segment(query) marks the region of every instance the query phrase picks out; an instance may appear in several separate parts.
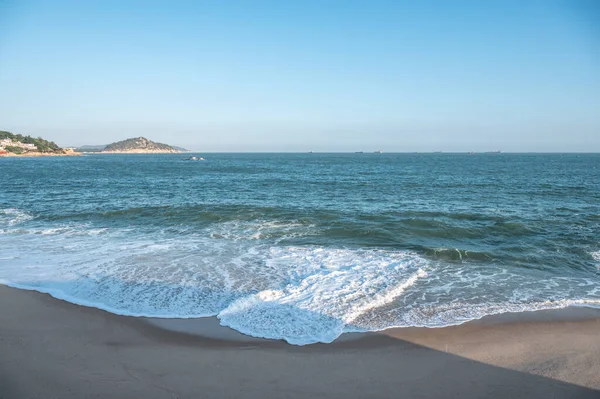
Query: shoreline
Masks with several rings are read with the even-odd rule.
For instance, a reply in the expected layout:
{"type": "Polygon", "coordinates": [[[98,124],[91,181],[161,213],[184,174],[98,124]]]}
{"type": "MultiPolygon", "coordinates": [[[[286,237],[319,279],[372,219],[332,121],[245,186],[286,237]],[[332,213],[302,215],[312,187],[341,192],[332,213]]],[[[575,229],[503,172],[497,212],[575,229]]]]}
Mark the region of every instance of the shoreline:
{"type": "MultiPolygon", "coordinates": [[[[308,347],[312,345],[329,345],[341,342],[352,341],[375,335],[385,335],[398,337],[421,336],[425,334],[432,335],[444,335],[443,330],[460,330],[464,328],[490,328],[501,325],[546,323],[559,322],[573,322],[591,320],[600,320],[600,309],[592,307],[578,306],[570,306],[566,308],[537,310],[520,312],[511,312],[489,315],[459,324],[436,327],[390,327],[382,330],[359,332],[347,332],[343,333],[331,343],[318,342],[305,345],[288,344],[284,339],[272,339],[247,335],[227,326],[221,325],[217,316],[210,316],[198,318],[168,318],[137,316],[130,316],[116,315],[122,317],[129,317],[140,320],[151,325],[167,331],[205,338],[227,341],[259,343],[278,342],[287,345],[301,347],[308,347]]],[[[62,300],[51,297],[55,300],[62,300]]]]}
{"type": "Polygon", "coordinates": [[[33,152],[29,153],[17,154],[12,153],[0,154],[0,158],[4,157],[8,158],[12,158],[33,157],[54,157],[75,156],[79,156],[83,155],[81,153],[73,152],[67,152],[62,154],[48,153],[33,152]]]}
{"type": "Polygon", "coordinates": [[[196,325],[175,326],[177,319],[167,319],[169,325],[158,325],[155,319],[122,316],[56,299],[47,294],[0,285],[0,397],[84,398],[89,397],[133,398],[251,397],[276,398],[284,397],[297,398],[326,396],[340,398],[429,397],[598,398],[600,390],[600,310],[589,308],[569,308],[557,310],[493,316],[455,326],[440,328],[399,328],[364,334],[324,344],[297,346],[274,340],[240,338],[234,331],[219,325],[215,317],[191,321],[196,325]],[[200,326],[203,334],[190,334],[190,328],[196,331],[200,326]]]}
{"type": "Polygon", "coordinates": [[[440,330],[458,328],[466,325],[470,326],[504,324],[519,322],[546,321],[571,321],[592,318],[600,318],[600,307],[581,305],[569,305],[565,307],[529,310],[491,314],[458,323],[441,326],[393,326],[382,329],[358,332],[344,332],[331,342],[316,342],[305,344],[292,344],[282,338],[276,339],[250,335],[221,324],[217,315],[190,317],[151,316],[122,313],[115,309],[66,295],[58,295],[52,292],[15,284],[0,280],[0,286],[47,296],[51,300],[63,302],[74,306],[98,310],[115,316],[139,320],[158,328],[176,333],[207,338],[243,342],[280,342],[292,346],[330,345],[337,342],[341,342],[375,334],[392,335],[398,335],[398,332],[440,330]]]}
{"type": "Polygon", "coordinates": [[[133,150],[131,151],[110,151],[92,152],[88,152],[85,154],[98,154],[102,155],[121,154],[179,154],[183,152],[163,151],[155,151],[137,150],[133,150]]]}

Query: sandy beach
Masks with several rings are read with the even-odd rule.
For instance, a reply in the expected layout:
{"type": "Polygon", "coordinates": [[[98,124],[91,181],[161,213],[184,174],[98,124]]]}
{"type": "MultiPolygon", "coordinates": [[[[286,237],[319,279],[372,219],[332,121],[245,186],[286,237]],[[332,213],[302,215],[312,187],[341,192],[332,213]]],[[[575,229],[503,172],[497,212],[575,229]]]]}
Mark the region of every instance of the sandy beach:
{"type": "Polygon", "coordinates": [[[438,329],[409,328],[347,337],[331,344],[318,344],[300,347],[280,342],[250,338],[218,325],[216,319],[190,320],[152,320],[119,316],[57,300],[47,295],[0,286],[0,398],[310,398],[319,397],[342,398],[450,398],[596,398],[600,395],[600,311],[583,308],[490,317],[458,326],[438,329]]]}

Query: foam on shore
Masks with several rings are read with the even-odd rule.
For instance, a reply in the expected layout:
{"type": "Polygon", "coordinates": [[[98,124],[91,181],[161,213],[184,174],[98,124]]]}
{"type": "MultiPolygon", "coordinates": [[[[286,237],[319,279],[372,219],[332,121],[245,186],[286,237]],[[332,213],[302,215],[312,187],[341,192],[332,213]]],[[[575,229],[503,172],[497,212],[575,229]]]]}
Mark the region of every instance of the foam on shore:
{"type": "Polygon", "coordinates": [[[291,245],[288,240],[313,234],[314,226],[292,221],[227,221],[181,235],[171,235],[165,230],[141,233],[126,229],[109,229],[81,223],[67,223],[50,226],[37,224],[28,213],[14,209],[5,209],[0,212],[2,254],[0,258],[0,282],[10,286],[47,293],[57,298],[123,315],[168,318],[194,318],[217,316],[222,324],[251,336],[283,340],[298,345],[333,341],[345,332],[377,331],[393,327],[440,327],[457,324],[492,314],[562,308],[570,306],[600,306],[600,282],[587,276],[548,275],[535,270],[519,270],[501,265],[451,262],[410,251],[370,248],[340,248],[315,245],[291,245]]]}

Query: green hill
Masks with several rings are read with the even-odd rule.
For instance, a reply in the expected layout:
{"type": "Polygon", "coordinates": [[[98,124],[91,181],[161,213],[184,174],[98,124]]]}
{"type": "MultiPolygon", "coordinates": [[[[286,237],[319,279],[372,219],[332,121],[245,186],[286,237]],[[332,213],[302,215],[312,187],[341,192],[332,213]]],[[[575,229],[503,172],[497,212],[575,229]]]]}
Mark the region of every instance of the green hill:
{"type": "Polygon", "coordinates": [[[128,139],[110,144],[105,147],[101,152],[110,152],[153,153],[159,152],[174,153],[178,153],[178,150],[166,144],[154,142],[144,137],[137,137],[128,139]]]}
{"type": "Polygon", "coordinates": [[[12,141],[12,143],[3,145],[4,149],[8,152],[19,154],[29,152],[52,153],[62,153],[66,152],[55,143],[44,139],[40,137],[36,138],[19,134],[14,134],[7,131],[0,131],[0,142],[8,139],[12,141]],[[20,146],[20,144],[25,145],[32,145],[36,148],[28,148],[20,146]]]}

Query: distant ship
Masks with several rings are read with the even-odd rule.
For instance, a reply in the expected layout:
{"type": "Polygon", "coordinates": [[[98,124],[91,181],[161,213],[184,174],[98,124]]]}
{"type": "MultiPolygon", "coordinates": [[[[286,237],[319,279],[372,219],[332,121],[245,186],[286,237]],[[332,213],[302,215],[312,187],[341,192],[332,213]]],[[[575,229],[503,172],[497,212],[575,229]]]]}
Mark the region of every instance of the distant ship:
{"type": "Polygon", "coordinates": [[[376,150],[378,151],[374,151],[374,153],[379,153],[380,154],[383,152],[380,150],[376,150]]]}
{"type": "Polygon", "coordinates": [[[354,152],[357,154],[361,154],[365,152],[362,151],[361,151],[354,152]]]}
{"type": "Polygon", "coordinates": [[[499,154],[502,152],[499,150],[495,151],[489,151],[485,153],[495,153],[499,154]]]}

